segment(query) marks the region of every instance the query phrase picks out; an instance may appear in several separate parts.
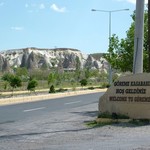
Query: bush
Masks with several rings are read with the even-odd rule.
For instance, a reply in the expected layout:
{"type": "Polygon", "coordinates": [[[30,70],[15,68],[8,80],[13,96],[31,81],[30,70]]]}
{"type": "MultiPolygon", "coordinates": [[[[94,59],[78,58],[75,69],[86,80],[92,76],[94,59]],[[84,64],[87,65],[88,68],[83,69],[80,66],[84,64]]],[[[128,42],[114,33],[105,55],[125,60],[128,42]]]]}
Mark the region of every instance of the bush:
{"type": "Polygon", "coordinates": [[[107,83],[105,82],[101,84],[101,87],[104,88],[109,88],[111,86],[107,83]]]}
{"type": "Polygon", "coordinates": [[[80,82],[80,83],[82,87],[87,85],[87,83],[88,83],[86,79],[82,79],[80,82]]]}
{"type": "Polygon", "coordinates": [[[61,88],[55,91],[58,92],[64,92],[68,90],[69,89],[65,89],[61,88]]]}
{"type": "Polygon", "coordinates": [[[31,91],[35,91],[35,89],[38,85],[38,81],[34,79],[30,79],[32,80],[29,80],[27,87],[27,90],[31,91]]]}
{"type": "Polygon", "coordinates": [[[88,87],[89,90],[94,90],[96,88],[92,87],[88,87]]]}
{"type": "Polygon", "coordinates": [[[100,113],[98,114],[98,118],[112,118],[112,115],[108,112],[103,112],[105,113],[100,113]]]}
{"type": "Polygon", "coordinates": [[[98,118],[104,118],[117,119],[129,119],[129,116],[122,114],[112,113],[111,115],[109,112],[106,112],[98,114],[98,118]]]}
{"type": "Polygon", "coordinates": [[[51,85],[50,88],[49,93],[55,93],[56,92],[55,89],[54,85],[51,85]]]}

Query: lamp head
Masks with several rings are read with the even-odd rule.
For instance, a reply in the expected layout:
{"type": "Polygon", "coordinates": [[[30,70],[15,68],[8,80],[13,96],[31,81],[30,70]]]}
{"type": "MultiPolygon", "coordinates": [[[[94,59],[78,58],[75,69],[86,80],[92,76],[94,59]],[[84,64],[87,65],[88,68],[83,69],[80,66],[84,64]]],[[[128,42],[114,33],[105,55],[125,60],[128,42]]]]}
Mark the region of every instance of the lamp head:
{"type": "Polygon", "coordinates": [[[96,9],[91,9],[91,11],[96,11],[96,9]]]}

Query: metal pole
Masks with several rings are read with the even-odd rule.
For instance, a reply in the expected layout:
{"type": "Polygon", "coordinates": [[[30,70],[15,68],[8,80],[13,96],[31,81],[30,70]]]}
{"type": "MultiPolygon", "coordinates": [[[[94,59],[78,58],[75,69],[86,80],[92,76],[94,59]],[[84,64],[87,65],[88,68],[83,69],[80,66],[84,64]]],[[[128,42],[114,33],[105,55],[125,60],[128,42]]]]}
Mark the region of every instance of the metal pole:
{"type": "Polygon", "coordinates": [[[109,48],[111,44],[111,39],[110,41],[111,35],[111,11],[109,11],[109,48]]]}
{"type": "Polygon", "coordinates": [[[136,10],[135,25],[135,29],[134,44],[134,53],[133,68],[133,72],[134,74],[139,73],[143,73],[143,45],[144,29],[144,0],[136,0],[136,10]]]}
{"type": "MultiPolygon", "coordinates": [[[[111,45],[111,15],[112,11],[109,11],[109,49],[111,45]]],[[[112,68],[110,62],[109,64],[109,85],[113,84],[112,83],[112,68]]],[[[111,55],[110,56],[111,58],[111,55]]]]}
{"type": "MultiPolygon", "coordinates": [[[[109,13],[109,49],[111,45],[111,13],[116,12],[123,11],[127,11],[130,9],[126,9],[112,10],[108,11],[110,10],[101,10],[93,9],[90,11],[98,11],[102,12],[109,13]]],[[[111,86],[112,82],[112,70],[110,62],[109,64],[109,83],[111,86]]],[[[110,56],[111,58],[111,55],[110,56]]]]}

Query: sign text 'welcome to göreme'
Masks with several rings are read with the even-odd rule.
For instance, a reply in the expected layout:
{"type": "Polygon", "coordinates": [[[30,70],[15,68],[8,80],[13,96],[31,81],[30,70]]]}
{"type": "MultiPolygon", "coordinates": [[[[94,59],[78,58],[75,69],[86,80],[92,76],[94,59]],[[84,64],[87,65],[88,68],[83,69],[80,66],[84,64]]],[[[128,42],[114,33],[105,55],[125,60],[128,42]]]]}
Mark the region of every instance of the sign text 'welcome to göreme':
{"type": "Polygon", "coordinates": [[[145,73],[141,74],[136,74],[122,77],[113,83],[113,84],[101,98],[100,97],[99,104],[99,111],[102,112],[118,113],[127,115],[132,118],[150,119],[150,74],[148,73],[145,73]]]}

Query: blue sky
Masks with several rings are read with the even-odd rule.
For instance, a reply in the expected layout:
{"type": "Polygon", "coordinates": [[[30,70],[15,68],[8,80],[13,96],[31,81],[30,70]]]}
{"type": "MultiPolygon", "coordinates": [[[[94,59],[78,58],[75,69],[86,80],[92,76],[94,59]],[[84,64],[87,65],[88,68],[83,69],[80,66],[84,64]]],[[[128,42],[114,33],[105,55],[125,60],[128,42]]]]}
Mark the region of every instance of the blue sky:
{"type": "Polygon", "coordinates": [[[113,12],[111,19],[112,19],[111,32],[113,34],[117,34],[121,38],[126,37],[126,32],[129,28],[132,21],[131,19],[131,15],[135,9],[135,0],[71,0],[0,0],[0,51],[11,49],[31,47],[46,48],[73,48],[81,50],[81,52],[88,54],[92,53],[107,52],[108,47],[109,25],[108,13],[100,12],[92,12],[91,9],[107,10],[130,9],[129,11],[113,12]]]}

